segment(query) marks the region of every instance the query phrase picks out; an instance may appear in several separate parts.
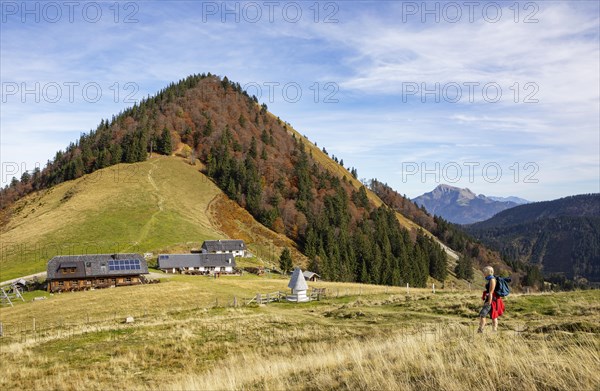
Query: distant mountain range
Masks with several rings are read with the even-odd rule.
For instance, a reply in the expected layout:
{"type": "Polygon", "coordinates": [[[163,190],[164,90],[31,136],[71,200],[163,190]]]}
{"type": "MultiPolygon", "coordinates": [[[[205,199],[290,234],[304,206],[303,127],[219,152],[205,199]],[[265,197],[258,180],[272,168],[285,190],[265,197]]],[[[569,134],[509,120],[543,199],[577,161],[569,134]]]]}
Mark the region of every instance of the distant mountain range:
{"type": "Polygon", "coordinates": [[[584,278],[596,282],[600,282],[600,194],[591,194],[573,196],[551,201],[532,203],[518,206],[501,212],[487,220],[467,227],[468,232],[487,245],[500,251],[506,259],[522,261],[541,266],[545,275],[561,274],[570,279],[584,278]]]}
{"type": "Polygon", "coordinates": [[[506,197],[492,196],[490,196],[486,197],[495,201],[506,202],[511,202],[515,203],[519,205],[526,204],[530,203],[530,201],[525,199],[513,196],[506,197]]]}
{"type": "Polygon", "coordinates": [[[486,220],[498,213],[505,210],[519,205],[528,203],[529,201],[516,197],[488,197],[484,195],[477,195],[467,188],[463,189],[443,184],[441,184],[431,191],[413,199],[416,204],[424,207],[429,213],[440,216],[453,223],[460,224],[470,224],[486,220]]]}

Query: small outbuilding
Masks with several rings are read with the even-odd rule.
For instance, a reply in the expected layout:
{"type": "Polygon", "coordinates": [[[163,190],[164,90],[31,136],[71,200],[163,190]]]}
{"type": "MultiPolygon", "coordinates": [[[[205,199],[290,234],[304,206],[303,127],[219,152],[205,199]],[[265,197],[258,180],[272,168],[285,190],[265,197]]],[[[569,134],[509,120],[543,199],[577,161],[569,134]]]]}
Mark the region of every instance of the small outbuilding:
{"type": "Polygon", "coordinates": [[[291,294],[287,296],[287,300],[293,302],[307,302],[310,300],[307,294],[308,286],[305,279],[301,269],[297,266],[294,270],[288,286],[291,290],[291,294]]]}
{"type": "Polygon", "coordinates": [[[304,270],[303,275],[306,281],[309,281],[314,282],[321,278],[319,274],[309,271],[305,271],[304,270]]]}

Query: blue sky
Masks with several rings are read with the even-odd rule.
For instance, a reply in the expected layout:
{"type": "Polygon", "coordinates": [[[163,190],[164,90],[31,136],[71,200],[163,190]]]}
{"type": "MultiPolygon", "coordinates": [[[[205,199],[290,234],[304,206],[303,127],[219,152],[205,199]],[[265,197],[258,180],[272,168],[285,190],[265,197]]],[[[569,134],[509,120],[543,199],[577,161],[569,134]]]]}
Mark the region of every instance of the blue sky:
{"type": "Polygon", "coordinates": [[[41,2],[1,1],[0,70],[2,89],[0,117],[2,184],[53,157],[55,152],[132,103],[192,73],[212,72],[238,82],[276,114],[348,165],[357,167],[360,178],[377,178],[412,198],[443,183],[470,188],[473,192],[503,196],[515,195],[532,200],[546,200],[579,193],[600,192],[600,72],[599,7],[597,1],[559,2],[406,2],[398,1],[220,2],[164,1],[124,2],[41,2]]]}

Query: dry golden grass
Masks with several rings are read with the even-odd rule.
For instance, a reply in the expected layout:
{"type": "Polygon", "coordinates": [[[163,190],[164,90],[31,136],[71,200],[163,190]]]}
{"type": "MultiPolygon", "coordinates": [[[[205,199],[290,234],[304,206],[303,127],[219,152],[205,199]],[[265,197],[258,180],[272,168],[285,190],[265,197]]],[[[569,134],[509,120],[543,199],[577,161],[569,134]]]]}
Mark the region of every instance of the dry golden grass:
{"type": "Polygon", "coordinates": [[[477,335],[475,331],[480,300],[476,292],[437,292],[413,289],[407,296],[405,289],[353,284],[319,282],[313,285],[327,288],[334,296],[322,301],[303,304],[275,303],[265,306],[225,307],[235,295],[243,297],[285,289],[288,279],[262,278],[252,276],[212,279],[196,276],[175,276],[161,284],[54,295],[46,300],[26,303],[0,310],[5,336],[0,339],[1,389],[57,389],[61,390],[150,389],[192,390],[243,389],[363,389],[367,390],[428,389],[461,390],[465,389],[592,390],[599,380],[600,316],[600,291],[536,295],[512,295],[507,299],[508,313],[501,319],[500,332],[477,335]],[[122,323],[126,315],[136,316],[135,324],[122,323]],[[32,317],[36,319],[36,334],[32,330],[32,317]]]}
{"type": "Polygon", "coordinates": [[[305,345],[293,342],[280,348],[277,355],[251,352],[229,358],[207,374],[192,374],[174,382],[166,389],[177,390],[306,390],[310,389],[329,390],[496,390],[550,390],[594,390],[600,382],[598,349],[600,345],[597,336],[560,336],[530,340],[515,334],[507,335],[475,336],[469,328],[455,327],[414,335],[391,335],[387,338],[342,340],[337,342],[305,345]]]}
{"type": "MultiPolygon", "coordinates": [[[[34,317],[39,330],[49,323],[83,323],[116,319],[121,320],[129,314],[136,316],[150,315],[160,316],[173,312],[178,312],[231,304],[235,296],[242,303],[243,299],[253,297],[258,293],[264,294],[277,291],[288,291],[287,285],[290,279],[274,275],[261,278],[248,274],[242,276],[223,276],[218,279],[202,276],[169,275],[162,283],[79,292],[55,294],[45,300],[22,304],[18,303],[14,308],[4,307],[0,310],[5,325],[22,324],[26,328],[30,328],[34,317]]],[[[334,296],[342,296],[362,294],[369,295],[385,293],[398,294],[405,292],[404,288],[348,283],[318,282],[310,283],[310,287],[324,287],[334,296]]],[[[414,292],[425,292],[421,289],[410,289],[414,292]]]]}

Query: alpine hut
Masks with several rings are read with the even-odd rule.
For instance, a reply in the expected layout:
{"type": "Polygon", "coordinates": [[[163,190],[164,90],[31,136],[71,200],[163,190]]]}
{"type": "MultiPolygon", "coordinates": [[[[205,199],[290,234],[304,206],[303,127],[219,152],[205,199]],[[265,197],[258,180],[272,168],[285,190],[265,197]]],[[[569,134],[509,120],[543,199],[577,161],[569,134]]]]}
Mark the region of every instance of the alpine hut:
{"type": "Polygon", "coordinates": [[[93,288],[101,288],[115,286],[122,286],[142,284],[145,280],[144,274],[148,274],[148,268],[146,260],[139,254],[96,254],[88,255],[54,256],[47,265],[48,292],[56,292],[74,290],[81,290],[93,288]]]}

